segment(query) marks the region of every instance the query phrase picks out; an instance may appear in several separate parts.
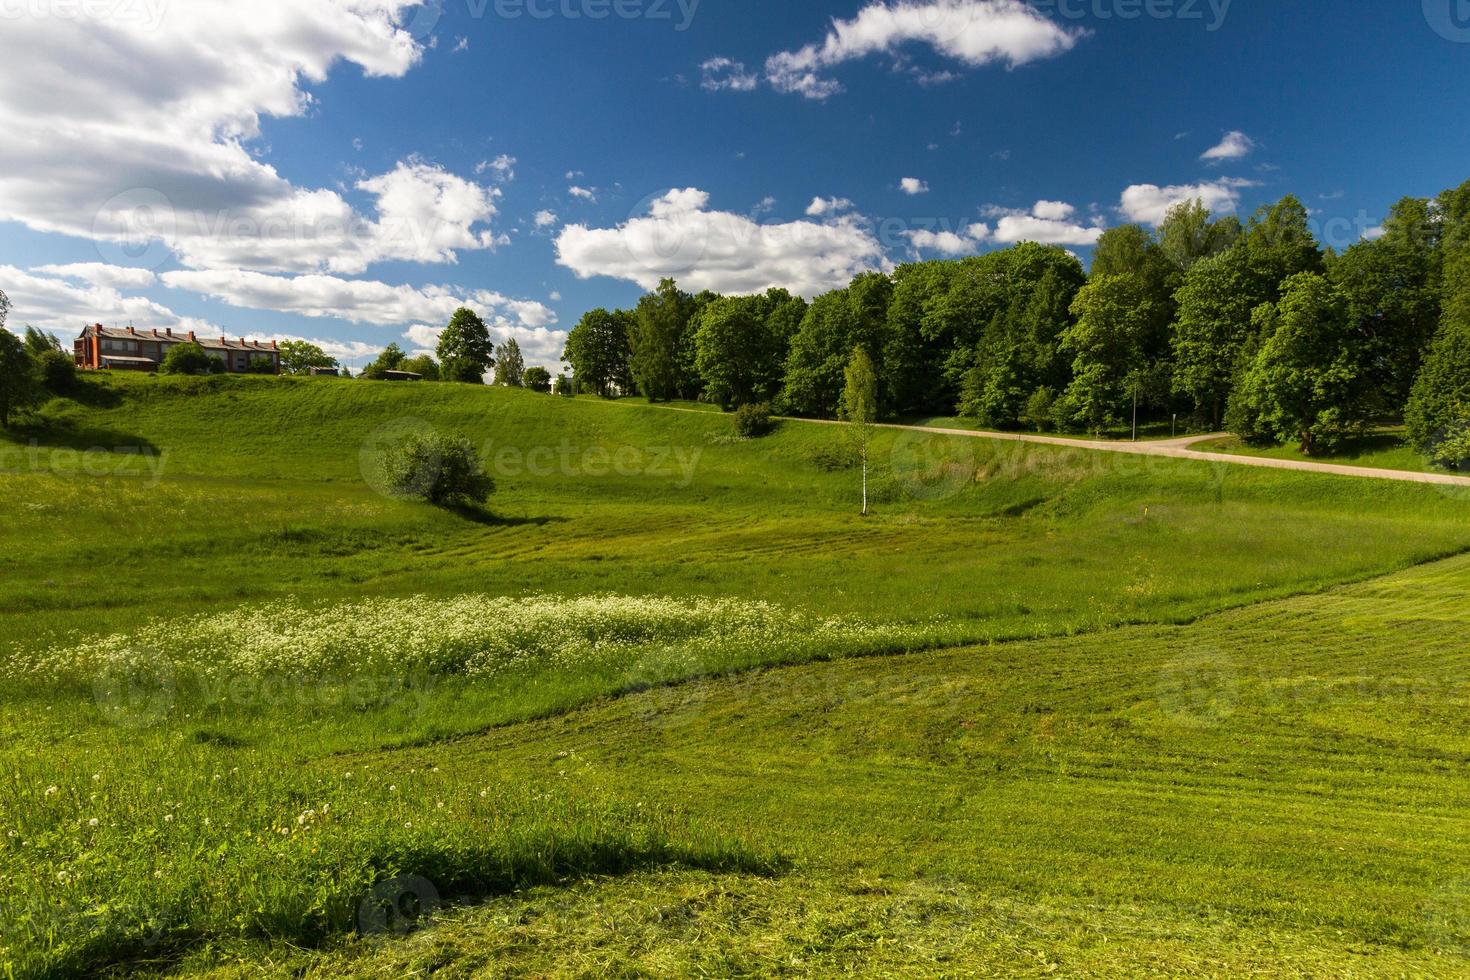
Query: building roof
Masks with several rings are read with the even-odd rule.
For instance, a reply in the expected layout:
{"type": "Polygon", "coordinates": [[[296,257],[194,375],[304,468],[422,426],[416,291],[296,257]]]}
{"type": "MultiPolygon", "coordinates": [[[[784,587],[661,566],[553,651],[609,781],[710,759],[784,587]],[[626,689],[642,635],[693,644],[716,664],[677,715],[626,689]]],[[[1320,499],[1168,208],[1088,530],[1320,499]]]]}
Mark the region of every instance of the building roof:
{"type": "Polygon", "coordinates": [[[223,337],[218,338],[199,336],[192,332],[175,332],[152,330],[136,330],[129,328],[111,328],[93,324],[83,330],[83,337],[95,336],[104,339],[176,343],[193,342],[208,350],[243,351],[258,351],[273,352],[277,350],[276,344],[223,337]]]}

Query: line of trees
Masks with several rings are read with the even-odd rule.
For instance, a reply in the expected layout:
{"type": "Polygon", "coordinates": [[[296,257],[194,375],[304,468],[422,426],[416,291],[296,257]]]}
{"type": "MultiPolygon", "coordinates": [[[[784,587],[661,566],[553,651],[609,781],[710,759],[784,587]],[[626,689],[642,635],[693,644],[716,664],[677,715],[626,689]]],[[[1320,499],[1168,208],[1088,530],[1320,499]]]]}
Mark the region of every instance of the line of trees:
{"type": "Polygon", "coordinates": [[[959,414],[993,428],[1104,432],[1177,416],[1196,431],[1227,429],[1256,444],[1293,443],[1310,456],[1328,454],[1375,423],[1404,420],[1414,446],[1443,466],[1470,465],[1470,186],[1469,182],[1434,199],[1406,198],[1395,205],[1379,236],[1338,253],[1318,245],[1307,208],[1291,195],[1243,220],[1212,215],[1199,200],[1177,205],[1156,230],[1130,224],[1107,230],[1096,245],[1091,271],[1064,249],[1028,242],[967,259],[909,263],[889,274],[867,273],[809,303],[778,288],[756,296],[689,295],[668,279],[629,310],[592,310],[570,332],[565,355],[579,392],[614,398],[639,393],[651,400],[700,399],[730,409],[767,402],[786,414],[831,418],[841,410],[845,373],[857,348],[875,365],[879,410],[888,418],[959,414]]]}
{"type": "Polygon", "coordinates": [[[68,394],[74,386],[76,374],[74,357],[65,351],[56,337],[27,325],[23,338],[5,329],[11,303],[5,293],[0,290],[0,428],[9,428],[18,418],[54,396],[68,394]]]}

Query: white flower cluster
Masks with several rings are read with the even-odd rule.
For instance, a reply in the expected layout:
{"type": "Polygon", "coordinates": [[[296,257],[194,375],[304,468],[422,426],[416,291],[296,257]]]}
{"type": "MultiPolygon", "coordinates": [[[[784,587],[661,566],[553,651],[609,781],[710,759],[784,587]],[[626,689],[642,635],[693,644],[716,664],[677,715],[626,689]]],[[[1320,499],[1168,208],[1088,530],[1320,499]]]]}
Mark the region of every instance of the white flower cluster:
{"type": "Polygon", "coordinates": [[[14,657],[0,669],[0,675],[38,680],[180,670],[218,677],[463,675],[482,678],[528,669],[561,671],[608,665],[636,675],[643,664],[661,674],[674,665],[693,672],[740,652],[768,661],[771,655],[875,639],[881,631],[858,622],[819,618],[766,603],[728,599],[682,599],[604,595],[574,598],[541,596],[515,598],[467,595],[453,598],[372,599],[333,605],[310,605],[291,600],[242,607],[226,612],[152,623],[131,634],[120,634],[30,657],[14,657]]]}

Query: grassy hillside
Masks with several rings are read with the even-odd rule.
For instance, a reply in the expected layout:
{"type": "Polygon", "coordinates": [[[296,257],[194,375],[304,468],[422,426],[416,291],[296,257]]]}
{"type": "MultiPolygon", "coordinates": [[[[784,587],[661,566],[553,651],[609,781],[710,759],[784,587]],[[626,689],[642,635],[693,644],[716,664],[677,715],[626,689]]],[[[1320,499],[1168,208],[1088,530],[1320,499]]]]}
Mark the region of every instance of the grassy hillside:
{"type": "Polygon", "coordinates": [[[314,380],[103,378],[0,446],[1,648],[0,883],[0,970],[74,976],[107,967],[206,969],[239,957],[241,968],[396,974],[428,957],[468,974],[484,964],[532,973],[820,970],[1009,973],[1055,964],[1099,973],[1114,955],[1148,973],[1196,948],[1207,971],[1250,970],[1281,955],[1313,975],[1383,967],[1414,975],[1464,937],[1453,925],[1454,884],[1440,870],[1463,862],[1463,615],[1467,561],[1401,570],[1470,549],[1466,502],[1435,488],[885,431],[875,449],[876,516],[862,520],[839,429],[789,422],[765,440],[738,441],[724,416],[504,391],[314,380]],[[422,426],[467,436],[483,449],[500,486],[487,511],[446,511],[392,498],[375,489],[376,448],[395,433],[422,426]],[[448,904],[492,898],[426,939],[341,945],[352,930],[374,932],[376,889],[409,875],[428,880],[448,904]],[[1329,596],[1267,601],[1361,581],[1329,596]]]}

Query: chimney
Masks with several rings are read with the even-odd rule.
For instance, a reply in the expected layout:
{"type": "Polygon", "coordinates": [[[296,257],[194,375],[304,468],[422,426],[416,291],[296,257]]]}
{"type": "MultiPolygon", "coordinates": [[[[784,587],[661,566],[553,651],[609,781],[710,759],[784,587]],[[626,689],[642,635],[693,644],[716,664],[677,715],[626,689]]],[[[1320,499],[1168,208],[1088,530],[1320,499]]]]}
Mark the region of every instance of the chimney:
{"type": "Polygon", "coordinates": [[[172,328],[166,328],[165,332],[167,337],[173,337],[172,328]]]}
{"type": "Polygon", "coordinates": [[[129,334],[136,337],[136,331],[130,323],[128,330],[129,334]]]}
{"type": "Polygon", "coordinates": [[[272,339],[271,345],[273,350],[278,350],[278,341],[272,339]]]}
{"type": "Polygon", "coordinates": [[[190,330],[188,333],[188,340],[192,343],[196,342],[196,335],[194,331],[190,330]]]}

